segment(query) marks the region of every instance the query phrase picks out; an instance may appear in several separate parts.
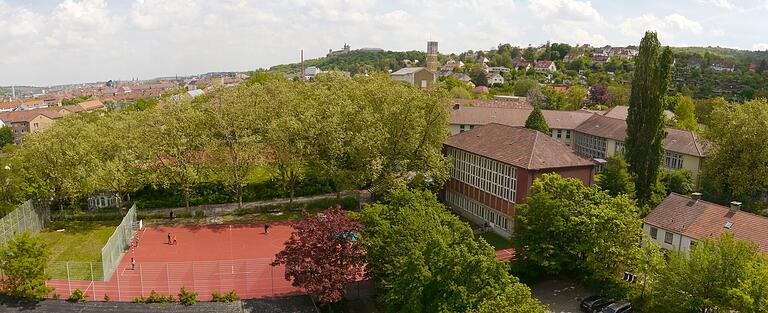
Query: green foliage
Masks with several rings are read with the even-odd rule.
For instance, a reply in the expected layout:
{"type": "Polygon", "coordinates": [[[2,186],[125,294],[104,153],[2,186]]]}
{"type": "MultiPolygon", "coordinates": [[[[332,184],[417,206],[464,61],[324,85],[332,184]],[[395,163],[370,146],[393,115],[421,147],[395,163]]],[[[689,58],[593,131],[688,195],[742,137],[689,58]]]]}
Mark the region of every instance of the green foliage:
{"type": "Polygon", "coordinates": [[[612,196],[617,196],[621,194],[627,195],[633,198],[634,192],[634,183],[631,176],[628,171],[628,165],[622,154],[617,154],[608,159],[608,164],[604,172],[596,174],[596,180],[598,185],[612,196]]]}
{"type": "Polygon", "coordinates": [[[664,185],[665,190],[669,193],[669,192],[673,192],[685,195],[689,194],[693,191],[694,185],[692,175],[689,169],[685,169],[678,170],[672,171],[667,170],[661,173],[659,177],[660,182],[664,185]]]}
{"type": "Polygon", "coordinates": [[[450,93],[453,98],[464,99],[471,99],[473,98],[471,92],[465,88],[464,88],[457,86],[450,89],[450,93]]]}
{"type": "Polygon", "coordinates": [[[622,194],[614,197],[596,187],[587,187],[579,180],[571,178],[563,178],[556,174],[546,174],[534,182],[524,204],[519,205],[514,243],[520,257],[530,261],[552,274],[565,273],[576,273],[588,281],[617,284],[620,272],[636,263],[640,250],[640,241],[643,236],[641,226],[642,222],[638,216],[638,209],[631,198],[622,194]]]}
{"type": "Polygon", "coordinates": [[[361,218],[366,227],[363,237],[368,255],[369,269],[381,288],[380,300],[387,312],[464,312],[468,311],[545,312],[545,307],[531,297],[529,289],[508,273],[505,263],[496,261],[493,249],[483,240],[475,240],[470,228],[438,202],[434,195],[427,191],[418,191],[399,188],[391,191],[385,203],[368,206],[362,211],[361,218]]]}
{"type": "MultiPolygon", "coordinates": [[[[756,292],[751,287],[753,283],[765,283],[765,277],[751,277],[747,275],[756,270],[765,269],[765,258],[758,253],[754,244],[734,239],[733,235],[726,232],[715,241],[708,240],[700,241],[691,249],[689,258],[685,253],[675,251],[670,254],[666,269],[660,272],[658,280],[653,289],[653,294],[657,310],[673,313],[696,312],[726,312],[730,309],[734,309],[733,304],[744,305],[749,308],[749,302],[740,304],[738,300],[753,300],[752,295],[766,294],[764,289],[756,292]]],[[[758,300],[757,305],[765,306],[765,298],[758,300]]],[[[762,312],[746,310],[741,312],[762,312]]]]}
{"type": "Polygon", "coordinates": [[[653,186],[657,180],[659,168],[663,154],[662,143],[666,135],[666,131],[664,123],[664,97],[670,77],[670,68],[672,61],[672,54],[669,48],[661,49],[656,33],[647,31],[639,47],[639,54],[635,59],[635,69],[627,121],[626,155],[630,170],[635,178],[635,186],[637,201],[642,205],[650,203],[653,192],[653,186]]]}
{"type": "Polygon", "coordinates": [[[730,290],[729,295],[732,299],[731,303],[733,308],[740,312],[768,312],[768,260],[764,255],[760,255],[747,266],[745,276],[746,278],[741,280],[739,286],[730,290]]]}
{"type": "Polygon", "coordinates": [[[695,114],[698,120],[698,122],[706,125],[710,125],[710,119],[711,115],[714,110],[719,108],[724,109],[729,105],[728,101],[721,97],[712,98],[699,100],[694,101],[695,110],[695,114]]]}
{"type": "Polygon", "coordinates": [[[16,237],[0,249],[0,270],[3,274],[1,286],[1,293],[14,298],[30,301],[38,301],[55,289],[46,286],[45,281],[50,278],[45,273],[46,265],[48,261],[48,254],[47,249],[41,240],[33,236],[28,232],[14,236],[16,237]]]}
{"type": "Polygon", "coordinates": [[[61,104],[64,106],[71,105],[75,105],[89,100],[93,97],[89,95],[84,95],[79,97],[71,98],[66,98],[61,100],[61,104]]]}
{"type": "Polygon", "coordinates": [[[468,74],[475,85],[476,86],[488,86],[487,75],[486,77],[487,72],[478,64],[474,64],[476,65],[472,66],[468,74]]]}
{"type": "Polygon", "coordinates": [[[218,292],[213,292],[212,295],[212,302],[220,302],[227,303],[239,300],[240,299],[238,295],[236,294],[235,290],[231,290],[231,291],[224,293],[223,295],[218,292]]]}
{"type": "Polygon", "coordinates": [[[179,292],[178,296],[179,302],[183,305],[188,306],[196,304],[197,300],[197,293],[188,291],[183,287],[182,287],[179,292]]]}
{"type": "Polygon", "coordinates": [[[525,123],[525,128],[537,130],[549,136],[551,132],[549,128],[541,110],[537,105],[529,115],[525,123]]]}
{"type": "Polygon", "coordinates": [[[10,127],[6,125],[3,125],[0,129],[0,148],[4,147],[8,145],[13,144],[13,135],[12,131],[10,127]]]}
{"type": "Polygon", "coordinates": [[[158,293],[154,290],[151,290],[150,294],[146,297],[142,296],[134,298],[131,302],[138,303],[171,303],[175,301],[173,295],[165,295],[158,293]]]}
{"type": "MultiPolygon", "coordinates": [[[[352,51],[349,53],[336,55],[315,59],[305,60],[305,66],[316,66],[325,71],[332,70],[347,71],[352,75],[359,74],[372,74],[379,72],[395,71],[401,68],[403,60],[418,60],[420,64],[424,64],[425,60],[425,53],[421,51],[396,52],[392,51],[352,51]]],[[[283,73],[298,73],[300,68],[300,63],[292,63],[294,64],[279,65],[271,67],[268,71],[283,73]]]]}
{"type": "Polygon", "coordinates": [[[672,109],[675,114],[675,127],[686,130],[697,131],[698,129],[698,122],[695,113],[695,106],[692,98],[688,96],[677,95],[676,98],[675,105],[672,109]]]}
{"type": "Polygon", "coordinates": [[[762,147],[768,139],[768,110],[768,101],[761,99],[747,102],[741,105],[734,106],[718,107],[712,112],[710,126],[705,131],[705,136],[713,144],[705,161],[704,181],[711,187],[704,194],[711,197],[718,202],[725,203],[736,200],[744,202],[747,210],[755,210],[757,205],[753,198],[758,192],[768,189],[768,173],[762,169],[768,168],[768,152],[764,149],[756,149],[752,147],[762,147]]]}
{"type": "Polygon", "coordinates": [[[566,106],[557,109],[564,110],[577,110],[582,108],[587,97],[588,93],[587,89],[581,86],[571,86],[568,90],[566,97],[566,106]]]}
{"type": "Polygon", "coordinates": [[[530,89],[538,89],[539,85],[537,81],[530,79],[519,79],[514,82],[513,91],[515,96],[527,96],[530,89]]]}
{"type": "Polygon", "coordinates": [[[87,297],[88,297],[82,290],[78,288],[79,289],[75,289],[67,299],[67,301],[74,302],[87,302],[87,297]]]}

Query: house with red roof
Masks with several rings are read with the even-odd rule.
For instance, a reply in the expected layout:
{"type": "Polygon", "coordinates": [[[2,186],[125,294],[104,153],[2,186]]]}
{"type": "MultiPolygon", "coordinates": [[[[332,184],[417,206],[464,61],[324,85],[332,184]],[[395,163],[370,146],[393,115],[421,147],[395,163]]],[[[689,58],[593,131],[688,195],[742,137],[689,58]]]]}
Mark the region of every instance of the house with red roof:
{"type": "Polygon", "coordinates": [[[699,241],[706,239],[715,239],[725,233],[730,233],[737,239],[751,242],[756,245],[758,250],[768,254],[768,217],[762,216],[747,212],[741,211],[741,203],[734,202],[728,207],[701,200],[701,193],[695,193],[690,197],[678,194],[672,193],[663,201],[647,216],[643,220],[643,231],[664,249],[682,251],[687,253],[699,241]]]}
{"type": "Polygon", "coordinates": [[[444,152],[453,162],[451,177],[445,185],[441,195],[445,202],[458,213],[480,224],[488,223],[493,231],[505,237],[511,237],[514,231],[514,219],[516,215],[516,204],[522,203],[529,193],[533,180],[547,173],[556,173],[562,176],[579,179],[586,185],[591,185],[595,166],[592,160],[578,155],[566,145],[539,131],[493,123],[457,134],[444,141],[444,152]]]}

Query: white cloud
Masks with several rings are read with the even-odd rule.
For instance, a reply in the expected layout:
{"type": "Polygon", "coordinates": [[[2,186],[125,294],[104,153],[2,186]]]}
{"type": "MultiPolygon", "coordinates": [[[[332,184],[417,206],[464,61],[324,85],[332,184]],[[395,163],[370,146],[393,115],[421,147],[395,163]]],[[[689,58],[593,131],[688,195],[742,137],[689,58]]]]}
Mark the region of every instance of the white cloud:
{"type": "Polygon", "coordinates": [[[541,29],[549,36],[547,37],[556,42],[562,42],[572,44],[571,45],[588,43],[594,45],[601,45],[610,44],[606,37],[600,34],[590,32],[580,26],[572,24],[574,23],[559,22],[559,23],[544,24],[541,29]]]}
{"type": "Polygon", "coordinates": [[[761,51],[768,50],[768,43],[757,43],[752,46],[752,50],[757,50],[761,51]]]}
{"type": "Polygon", "coordinates": [[[641,38],[645,31],[656,31],[659,35],[661,42],[667,41],[669,42],[664,44],[675,44],[679,42],[675,41],[682,35],[698,35],[703,33],[703,27],[701,23],[690,19],[682,15],[676,13],[659,18],[653,14],[648,14],[633,18],[626,19],[619,27],[621,33],[625,36],[631,38],[641,38]]]}
{"type": "Polygon", "coordinates": [[[176,24],[182,25],[199,17],[200,11],[199,7],[196,1],[177,0],[136,0],[131,7],[131,21],[137,26],[146,30],[159,29],[176,24]]]}
{"type": "Polygon", "coordinates": [[[696,1],[702,4],[707,4],[712,5],[719,8],[728,9],[735,9],[736,7],[728,0],[698,0],[696,1]]]}
{"type": "Polygon", "coordinates": [[[602,20],[602,17],[596,9],[592,5],[590,1],[564,0],[529,0],[529,8],[535,16],[542,18],[554,18],[559,19],[589,21],[598,22],[602,20]]]}

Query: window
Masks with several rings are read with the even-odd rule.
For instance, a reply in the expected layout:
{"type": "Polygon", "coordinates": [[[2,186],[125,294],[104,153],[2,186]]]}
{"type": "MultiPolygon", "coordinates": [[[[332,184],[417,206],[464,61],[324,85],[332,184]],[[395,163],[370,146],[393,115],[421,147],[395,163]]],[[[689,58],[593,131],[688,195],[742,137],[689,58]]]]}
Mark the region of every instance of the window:
{"type": "Polygon", "coordinates": [[[697,242],[695,241],[691,241],[689,245],[690,248],[694,248],[696,246],[697,242]]]}
{"type": "Polygon", "coordinates": [[[669,232],[665,232],[665,235],[664,242],[668,244],[672,244],[673,238],[673,233],[669,232]]]}
{"type": "Polygon", "coordinates": [[[498,227],[507,231],[511,231],[512,224],[506,215],[460,194],[451,190],[447,190],[446,195],[446,202],[453,207],[462,210],[494,225],[494,227],[498,227]]]}
{"type": "Polygon", "coordinates": [[[566,130],[566,139],[570,139],[571,137],[571,132],[570,130],[566,130]]]}
{"type": "Polygon", "coordinates": [[[39,128],[38,123],[34,123],[34,128],[38,128],[38,126],[39,128]]]}
{"type": "Polygon", "coordinates": [[[602,159],[606,158],[606,152],[607,142],[605,138],[580,133],[576,133],[575,140],[575,148],[576,152],[582,155],[586,156],[590,158],[600,158],[602,159]]]}
{"type": "Polygon", "coordinates": [[[672,152],[666,151],[665,150],[664,157],[664,166],[669,169],[676,170],[681,169],[683,166],[683,156],[680,154],[672,152]]]}
{"type": "Polygon", "coordinates": [[[425,80],[421,80],[421,88],[427,88],[427,81],[425,80]]]}
{"type": "Polygon", "coordinates": [[[448,147],[446,152],[453,160],[452,177],[457,180],[488,193],[514,203],[516,195],[516,169],[511,165],[487,158],[461,150],[448,147]]]}
{"type": "Polygon", "coordinates": [[[658,229],[654,227],[651,227],[650,232],[650,234],[651,238],[656,239],[657,239],[658,235],[658,229]]]}
{"type": "Polygon", "coordinates": [[[624,142],[615,141],[615,153],[618,154],[624,154],[625,152],[625,147],[624,142]]]}
{"type": "Polygon", "coordinates": [[[465,125],[461,124],[459,128],[460,128],[460,132],[464,132],[465,130],[465,125]]]}
{"type": "Polygon", "coordinates": [[[562,138],[562,130],[557,130],[557,137],[558,139],[562,138]]]}
{"type": "Polygon", "coordinates": [[[472,129],[474,129],[475,125],[469,125],[469,127],[470,131],[472,129]]]}

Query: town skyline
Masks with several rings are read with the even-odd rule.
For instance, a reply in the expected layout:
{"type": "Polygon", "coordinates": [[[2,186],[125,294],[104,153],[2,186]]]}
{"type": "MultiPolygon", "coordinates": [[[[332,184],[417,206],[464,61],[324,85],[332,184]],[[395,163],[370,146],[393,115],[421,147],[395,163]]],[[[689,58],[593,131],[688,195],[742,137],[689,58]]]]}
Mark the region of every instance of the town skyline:
{"type": "Polygon", "coordinates": [[[245,71],[298,61],[300,49],[304,49],[306,59],[321,57],[330,49],[340,49],[345,42],[356,48],[372,47],[395,51],[424,50],[424,42],[429,39],[440,41],[440,53],[458,53],[468,50],[486,50],[503,42],[521,46],[543,44],[547,41],[582,44],[626,46],[638,44],[637,40],[645,30],[657,30],[662,44],[673,46],[718,46],[751,50],[768,50],[768,30],[751,27],[760,24],[760,17],[768,11],[768,1],[691,0],[678,3],[649,2],[645,3],[613,3],[606,1],[553,0],[547,1],[499,1],[480,4],[469,2],[452,2],[445,5],[430,1],[414,2],[345,1],[258,3],[239,1],[208,3],[201,1],[162,1],[142,0],[123,2],[97,0],[31,1],[0,0],[0,47],[0,85],[24,85],[45,86],[137,78],[142,79],[222,71],[245,71]]]}

